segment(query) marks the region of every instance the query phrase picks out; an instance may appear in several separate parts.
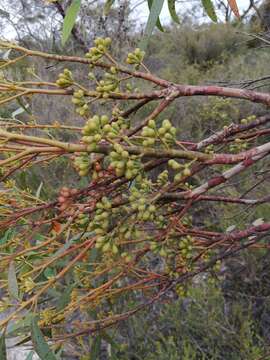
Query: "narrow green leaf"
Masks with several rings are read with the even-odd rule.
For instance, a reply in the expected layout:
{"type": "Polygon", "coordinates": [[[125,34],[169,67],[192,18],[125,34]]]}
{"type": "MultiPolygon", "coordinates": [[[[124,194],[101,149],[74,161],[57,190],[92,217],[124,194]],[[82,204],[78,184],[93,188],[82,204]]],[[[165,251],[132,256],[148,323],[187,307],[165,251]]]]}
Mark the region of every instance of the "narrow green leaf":
{"type": "Polygon", "coordinates": [[[150,37],[153,31],[158,19],[162,9],[164,2],[164,0],[153,0],[153,1],[150,12],[147,22],[143,38],[139,45],[139,47],[143,50],[146,48],[150,37]]]}
{"type": "Polygon", "coordinates": [[[168,0],[168,7],[170,15],[172,19],[175,23],[180,24],[180,21],[178,15],[177,15],[175,6],[176,0],[168,0]]]}
{"type": "Polygon", "coordinates": [[[0,359],[3,360],[7,360],[7,355],[6,348],[5,337],[3,333],[0,337],[0,359]]]}
{"type": "Polygon", "coordinates": [[[95,360],[100,359],[101,343],[101,336],[98,336],[94,339],[90,354],[90,356],[89,360],[95,360]]]}
{"type": "Polygon", "coordinates": [[[17,279],[16,275],[16,271],[15,266],[13,261],[11,261],[9,265],[8,274],[8,289],[10,297],[17,300],[19,299],[19,291],[17,279]]]}
{"type": "Polygon", "coordinates": [[[113,4],[114,4],[115,0],[106,0],[106,2],[104,6],[103,12],[106,17],[109,13],[113,4]]]}
{"type": "Polygon", "coordinates": [[[207,14],[212,21],[217,22],[217,17],[212,0],[202,0],[202,3],[205,10],[207,14]]]}
{"type": "Polygon", "coordinates": [[[76,285],[77,284],[73,284],[68,286],[67,286],[62,294],[59,299],[57,303],[57,310],[59,311],[65,308],[70,302],[70,297],[73,289],[76,285]]]}
{"type": "Polygon", "coordinates": [[[62,45],[64,45],[68,39],[74,26],[78,13],[80,9],[81,4],[81,0],[73,0],[72,4],[69,7],[66,12],[66,13],[63,24],[62,35],[62,45]]]}
{"type": "MultiPolygon", "coordinates": [[[[164,32],[164,29],[160,21],[159,16],[156,23],[157,28],[162,32],[164,32]]],[[[154,0],[148,0],[148,7],[150,11],[152,6],[153,1],[154,0]]]]}
{"type": "Polygon", "coordinates": [[[34,355],[34,351],[30,351],[25,360],[32,360],[34,355]]]}
{"type": "Polygon", "coordinates": [[[56,356],[54,354],[50,349],[46,341],[45,340],[43,335],[41,331],[38,326],[37,319],[37,317],[33,316],[31,323],[31,336],[33,344],[34,349],[40,358],[42,360],[57,360],[56,356]]]}

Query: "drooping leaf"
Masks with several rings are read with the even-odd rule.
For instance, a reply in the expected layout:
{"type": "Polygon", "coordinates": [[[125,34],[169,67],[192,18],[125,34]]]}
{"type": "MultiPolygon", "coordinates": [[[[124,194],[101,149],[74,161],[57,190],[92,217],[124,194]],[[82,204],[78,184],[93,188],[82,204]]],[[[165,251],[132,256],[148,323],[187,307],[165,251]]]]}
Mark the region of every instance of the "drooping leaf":
{"type": "Polygon", "coordinates": [[[205,10],[205,11],[209,17],[212,21],[217,22],[217,17],[212,0],[202,0],[202,4],[205,10]]]}
{"type": "Polygon", "coordinates": [[[17,300],[19,299],[19,291],[17,279],[16,274],[15,264],[12,260],[9,265],[8,274],[8,289],[10,297],[17,300]]]}
{"type": "Polygon", "coordinates": [[[139,46],[141,49],[145,49],[146,48],[150,37],[155,27],[160,14],[164,3],[164,0],[153,0],[153,1],[150,12],[147,22],[143,38],[139,45],[139,46]]]}
{"type": "MultiPolygon", "coordinates": [[[[160,21],[159,16],[156,23],[157,28],[162,32],[164,32],[164,30],[160,21]]],[[[148,0],[148,7],[150,11],[152,6],[153,1],[154,0],[148,0]]]]}
{"type": "Polygon", "coordinates": [[[114,4],[115,0],[106,0],[106,2],[104,6],[103,12],[106,17],[109,13],[113,4],[114,4]]]}
{"type": "Polygon", "coordinates": [[[64,45],[68,39],[74,26],[78,13],[80,9],[81,4],[81,0],[73,0],[72,4],[69,7],[66,12],[66,13],[63,24],[62,35],[62,45],[64,45]]]}
{"type": "Polygon", "coordinates": [[[238,18],[240,18],[240,15],[238,7],[236,0],[228,0],[228,3],[235,16],[238,18]]]}
{"type": "Polygon", "coordinates": [[[7,360],[7,354],[6,349],[5,336],[3,333],[0,337],[0,359],[3,360],[7,360]]]}
{"type": "Polygon", "coordinates": [[[54,354],[50,349],[49,346],[45,340],[43,335],[41,331],[38,326],[37,317],[33,316],[31,323],[31,336],[33,344],[34,349],[40,358],[42,360],[57,360],[56,356],[54,354]]]}
{"type": "Polygon", "coordinates": [[[34,351],[30,351],[25,360],[32,360],[34,355],[34,351]]]}
{"type": "Polygon", "coordinates": [[[180,21],[178,15],[177,15],[175,6],[176,0],[168,0],[168,7],[170,15],[172,19],[175,23],[180,24],[180,21]]]}

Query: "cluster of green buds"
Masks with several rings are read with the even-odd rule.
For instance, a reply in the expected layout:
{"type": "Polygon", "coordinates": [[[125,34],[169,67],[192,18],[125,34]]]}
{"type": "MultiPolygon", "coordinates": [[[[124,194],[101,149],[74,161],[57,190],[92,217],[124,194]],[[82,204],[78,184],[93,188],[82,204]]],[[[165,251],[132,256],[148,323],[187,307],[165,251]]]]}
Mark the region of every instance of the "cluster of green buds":
{"type": "Polygon", "coordinates": [[[151,241],[150,246],[150,250],[154,252],[154,253],[163,257],[167,257],[168,255],[168,249],[166,245],[161,243],[159,243],[155,241],[151,241]]]}
{"type": "Polygon", "coordinates": [[[190,165],[189,163],[181,164],[174,160],[175,159],[170,159],[168,162],[168,166],[172,168],[173,170],[177,171],[181,170],[181,172],[179,172],[175,175],[174,180],[175,181],[180,181],[185,177],[189,177],[191,174],[190,165]]]}
{"type": "Polygon", "coordinates": [[[75,157],[74,161],[74,165],[76,170],[81,177],[86,176],[89,172],[91,165],[91,161],[90,157],[88,153],[80,153],[79,155],[75,157]]]}
{"type": "Polygon", "coordinates": [[[103,127],[104,135],[107,139],[114,139],[118,137],[119,137],[120,134],[129,127],[129,123],[122,117],[120,115],[117,119],[110,124],[109,123],[107,124],[103,127]]]}
{"type": "Polygon", "coordinates": [[[131,191],[131,196],[130,194],[129,199],[132,209],[136,211],[137,211],[137,217],[139,220],[146,221],[153,221],[155,217],[156,213],[156,206],[153,204],[149,204],[148,205],[147,200],[139,190],[135,188],[134,187],[131,191]]]}
{"type": "Polygon", "coordinates": [[[56,82],[57,85],[62,88],[66,88],[73,84],[73,80],[71,71],[68,69],[64,69],[63,73],[60,73],[56,82]]]}
{"type": "Polygon", "coordinates": [[[90,222],[89,226],[91,231],[95,231],[95,233],[99,236],[103,236],[107,233],[109,226],[109,220],[111,215],[112,209],[112,204],[110,200],[106,197],[102,197],[101,201],[97,202],[96,207],[95,214],[93,220],[90,222]]]}
{"type": "Polygon", "coordinates": [[[158,134],[161,141],[166,144],[169,145],[174,143],[176,139],[176,128],[172,126],[171,122],[167,119],[165,119],[164,121],[163,119],[162,125],[158,130],[158,134]]]}
{"type": "Polygon", "coordinates": [[[91,47],[86,55],[85,54],[86,58],[87,58],[93,62],[97,62],[98,60],[102,58],[102,57],[106,52],[111,44],[111,38],[107,37],[108,38],[98,38],[94,40],[95,46],[96,47],[91,47]]]}
{"type": "Polygon", "coordinates": [[[132,52],[128,53],[126,61],[127,64],[134,64],[136,68],[139,67],[142,62],[145,55],[145,52],[140,49],[141,48],[137,48],[132,52]]]}
{"type": "Polygon", "coordinates": [[[177,284],[175,288],[175,291],[179,298],[186,297],[188,297],[190,295],[189,292],[186,287],[182,286],[184,285],[177,284]]]}
{"type": "Polygon", "coordinates": [[[207,146],[204,151],[206,154],[214,154],[214,146],[215,145],[211,144],[207,146]]]}
{"type": "MultiPolygon", "coordinates": [[[[119,90],[119,80],[116,74],[116,73],[112,73],[106,72],[103,79],[99,81],[97,87],[96,86],[96,91],[101,94],[103,98],[108,98],[110,93],[113,92],[118,92],[119,90]]],[[[116,68],[114,67],[110,68],[114,70],[116,72],[116,68]]]]}
{"type": "Polygon", "coordinates": [[[168,180],[168,170],[165,170],[159,174],[157,178],[157,184],[160,186],[165,186],[163,185],[167,184],[168,180]]]}
{"type": "Polygon", "coordinates": [[[237,152],[242,151],[247,149],[248,145],[248,144],[245,140],[238,138],[237,137],[234,141],[234,143],[229,146],[229,150],[232,152],[237,152]]]}
{"type": "Polygon", "coordinates": [[[95,149],[97,145],[102,139],[105,131],[104,128],[108,125],[109,121],[109,117],[107,115],[97,116],[99,115],[94,115],[94,116],[88,119],[85,125],[82,130],[82,136],[83,134],[82,140],[85,144],[90,145],[93,150],[95,149]]]}
{"type": "Polygon", "coordinates": [[[86,102],[86,101],[83,90],[79,89],[81,90],[74,91],[72,99],[72,103],[75,105],[76,109],[76,111],[79,115],[84,116],[88,114],[89,108],[86,102]]]}
{"type": "Polygon", "coordinates": [[[248,123],[253,121],[256,120],[256,116],[254,115],[250,115],[252,116],[249,116],[246,118],[241,119],[241,124],[245,125],[248,124],[248,123]]]}
{"type": "Polygon", "coordinates": [[[187,260],[192,258],[193,254],[193,237],[189,235],[185,236],[187,237],[182,238],[180,243],[179,246],[179,247],[181,251],[181,256],[183,260],[187,260]]]}
{"type": "Polygon", "coordinates": [[[105,236],[99,236],[97,237],[95,246],[97,249],[101,249],[101,251],[105,253],[107,252],[111,252],[115,255],[117,255],[119,251],[118,247],[117,246],[109,236],[103,235],[105,236]]]}
{"type": "Polygon", "coordinates": [[[156,124],[154,120],[152,119],[148,121],[148,125],[143,127],[141,135],[145,138],[143,141],[142,145],[146,147],[150,147],[154,145],[156,140],[158,136],[158,133],[156,128],[156,124]]]}
{"type": "Polygon", "coordinates": [[[109,155],[110,155],[110,165],[115,171],[117,176],[122,176],[124,175],[126,179],[130,180],[138,175],[141,169],[141,163],[137,156],[133,155],[130,155],[120,144],[116,143],[113,145],[114,151],[111,151],[109,155]]]}
{"type": "Polygon", "coordinates": [[[85,224],[86,226],[89,222],[89,215],[84,213],[80,213],[77,218],[76,220],[76,224],[80,227],[85,227],[85,224]]]}
{"type": "Polygon", "coordinates": [[[184,216],[182,219],[182,225],[187,227],[191,227],[192,225],[193,220],[192,215],[187,215],[188,216],[184,216]]]}

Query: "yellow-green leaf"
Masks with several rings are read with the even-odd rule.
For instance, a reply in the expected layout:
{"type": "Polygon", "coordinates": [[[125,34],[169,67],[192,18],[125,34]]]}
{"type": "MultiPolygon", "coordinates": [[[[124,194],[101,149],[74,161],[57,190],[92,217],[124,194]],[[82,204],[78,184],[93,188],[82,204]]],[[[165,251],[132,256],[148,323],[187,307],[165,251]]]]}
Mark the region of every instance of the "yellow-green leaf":
{"type": "Polygon", "coordinates": [[[168,0],[168,7],[170,15],[173,21],[179,24],[180,24],[180,21],[178,15],[177,15],[175,6],[176,0],[168,0]]]}
{"type": "Polygon", "coordinates": [[[110,11],[113,4],[114,4],[115,0],[106,0],[103,11],[104,15],[107,16],[110,11]]]}
{"type": "Polygon", "coordinates": [[[74,26],[78,13],[80,9],[81,4],[81,0],[73,0],[72,4],[69,7],[66,12],[66,13],[63,24],[62,35],[62,45],[64,45],[68,39],[74,26]]]}
{"type": "Polygon", "coordinates": [[[202,4],[205,10],[205,11],[209,17],[212,21],[217,22],[217,17],[212,0],[202,0],[202,4]]]}

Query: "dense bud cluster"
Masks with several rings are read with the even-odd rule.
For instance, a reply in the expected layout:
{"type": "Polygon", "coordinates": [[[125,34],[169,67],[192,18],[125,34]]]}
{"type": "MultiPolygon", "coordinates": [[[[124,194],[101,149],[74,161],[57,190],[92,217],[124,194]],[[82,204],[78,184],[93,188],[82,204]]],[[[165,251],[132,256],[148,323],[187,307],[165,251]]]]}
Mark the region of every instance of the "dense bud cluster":
{"type": "Polygon", "coordinates": [[[109,124],[109,119],[107,115],[97,116],[99,115],[94,115],[94,116],[88,119],[84,127],[83,126],[82,135],[83,135],[82,140],[85,144],[90,145],[93,149],[94,150],[96,146],[102,139],[104,135],[105,129],[104,131],[105,126],[109,124]]]}
{"type": "Polygon", "coordinates": [[[91,47],[88,52],[85,56],[93,62],[97,62],[98,60],[102,58],[102,57],[106,52],[108,48],[111,44],[111,40],[108,36],[107,38],[98,38],[94,40],[94,42],[96,46],[95,47],[91,47]]]}
{"type": "Polygon", "coordinates": [[[86,176],[89,172],[91,165],[90,157],[88,153],[80,153],[79,155],[75,157],[74,162],[75,169],[76,169],[80,176],[86,176]]]}
{"type": "Polygon", "coordinates": [[[232,152],[237,152],[242,151],[247,149],[248,145],[248,144],[245,140],[238,138],[237,137],[234,141],[234,143],[229,146],[229,150],[232,152]]]}
{"type": "Polygon", "coordinates": [[[72,99],[72,103],[75,105],[76,109],[76,111],[79,115],[84,116],[88,114],[89,108],[86,102],[86,101],[83,90],[79,89],[81,90],[74,91],[72,99]]]}
{"type": "Polygon", "coordinates": [[[192,258],[193,254],[193,240],[192,236],[188,235],[182,239],[181,240],[179,247],[181,250],[181,256],[183,260],[183,262],[185,262],[192,258]]]}
{"type": "Polygon", "coordinates": [[[56,82],[57,85],[62,88],[66,88],[73,84],[73,80],[71,71],[68,69],[64,69],[63,73],[60,73],[57,81],[56,82]]]}
{"type": "Polygon", "coordinates": [[[168,170],[165,170],[159,174],[157,178],[157,184],[160,186],[164,186],[168,181],[168,170]]]}
{"type": "Polygon", "coordinates": [[[145,52],[138,48],[137,48],[132,52],[128,53],[128,55],[126,61],[129,64],[133,64],[138,67],[142,62],[145,55],[145,52]]]}
{"type": "Polygon", "coordinates": [[[153,221],[155,217],[156,213],[156,207],[155,205],[148,202],[147,198],[143,197],[143,194],[135,187],[131,189],[131,194],[129,198],[130,203],[133,210],[137,211],[137,218],[142,221],[153,221]]]}
{"type": "Polygon", "coordinates": [[[174,182],[175,180],[176,182],[180,181],[184,178],[186,178],[190,176],[191,175],[190,164],[188,163],[182,164],[184,165],[180,164],[179,163],[172,159],[170,161],[169,159],[168,165],[174,169],[172,170],[177,170],[182,169],[182,171],[177,173],[174,178],[174,182]]]}
{"type": "Polygon", "coordinates": [[[139,174],[141,168],[141,164],[138,158],[134,155],[130,155],[120,144],[116,143],[113,145],[114,149],[115,150],[110,152],[110,166],[114,169],[117,176],[123,176],[123,175],[129,180],[135,177],[139,174]]]}
{"type": "MultiPolygon", "coordinates": [[[[106,72],[103,79],[99,81],[97,86],[95,90],[101,94],[103,98],[108,98],[110,92],[118,92],[119,90],[119,80],[117,76],[113,73],[106,72]]],[[[115,69],[114,67],[111,69],[115,69]]]]}

